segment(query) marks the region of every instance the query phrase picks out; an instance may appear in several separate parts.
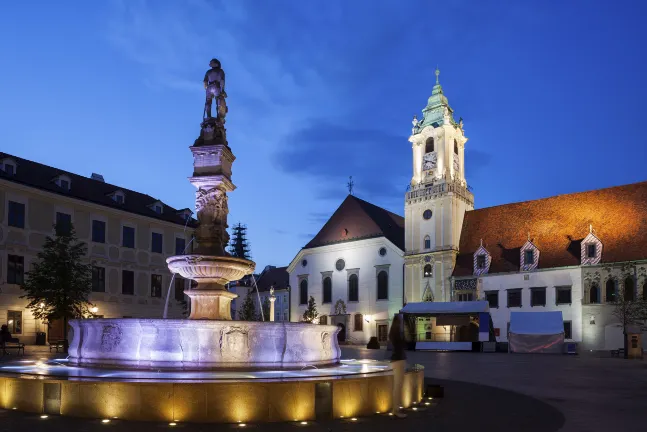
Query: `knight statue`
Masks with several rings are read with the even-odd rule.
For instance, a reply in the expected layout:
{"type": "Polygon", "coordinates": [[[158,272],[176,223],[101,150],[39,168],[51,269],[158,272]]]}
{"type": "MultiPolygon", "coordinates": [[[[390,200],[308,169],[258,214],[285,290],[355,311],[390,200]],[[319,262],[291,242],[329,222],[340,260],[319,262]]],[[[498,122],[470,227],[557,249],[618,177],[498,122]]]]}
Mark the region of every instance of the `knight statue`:
{"type": "Polygon", "coordinates": [[[217,108],[216,110],[218,118],[224,123],[224,118],[227,112],[225,100],[227,96],[225,90],[225,75],[221,65],[220,61],[214,58],[210,62],[209,64],[211,68],[206,73],[203,81],[206,92],[206,100],[203,118],[212,118],[212,103],[215,98],[216,101],[217,108]]]}

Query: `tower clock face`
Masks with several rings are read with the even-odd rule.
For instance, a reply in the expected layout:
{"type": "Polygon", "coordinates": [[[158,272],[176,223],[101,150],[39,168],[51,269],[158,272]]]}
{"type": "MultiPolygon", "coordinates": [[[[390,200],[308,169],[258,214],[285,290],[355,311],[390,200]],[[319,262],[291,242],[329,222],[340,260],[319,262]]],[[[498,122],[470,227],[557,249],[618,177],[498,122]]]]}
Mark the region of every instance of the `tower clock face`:
{"type": "Polygon", "coordinates": [[[434,151],[434,153],[426,153],[423,157],[423,170],[426,170],[424,171],[435,169],[437,165],[437,155],[434,151]]]}

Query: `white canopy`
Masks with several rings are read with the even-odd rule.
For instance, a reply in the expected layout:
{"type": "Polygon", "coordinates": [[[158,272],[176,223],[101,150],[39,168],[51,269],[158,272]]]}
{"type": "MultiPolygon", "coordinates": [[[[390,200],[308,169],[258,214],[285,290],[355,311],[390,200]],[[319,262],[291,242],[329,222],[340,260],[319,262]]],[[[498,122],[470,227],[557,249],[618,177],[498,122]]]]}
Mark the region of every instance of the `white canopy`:
{"type": "Polygon", "coordinates": [[[466,301],[462,302],[419,302],[406,304],[400,311],[401,313],[416,314],[452,314],[489,312],[489,303],[486,301],[466,301]]]}
{"type": "Polygon", "coordinates": [[[537,335],[554,335],[564,333],[564,328],[562,315],[562,311],[547,311],[543,312],[511,312],[510,317],[510,325],[509,332],[514,334],[537,335]]]}

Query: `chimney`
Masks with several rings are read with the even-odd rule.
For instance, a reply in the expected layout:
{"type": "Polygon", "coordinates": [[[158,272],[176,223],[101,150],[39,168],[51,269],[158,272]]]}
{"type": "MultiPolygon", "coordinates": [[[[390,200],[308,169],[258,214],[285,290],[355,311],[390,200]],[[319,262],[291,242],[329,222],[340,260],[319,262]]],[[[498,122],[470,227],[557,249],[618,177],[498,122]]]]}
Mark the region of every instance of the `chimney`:
{"type": "Polygon", "coordinates": [[[104,177],[100,174],[94,173],[91,174],[91,179],[102,182],[106,183],[105,182],[104,177]]]}

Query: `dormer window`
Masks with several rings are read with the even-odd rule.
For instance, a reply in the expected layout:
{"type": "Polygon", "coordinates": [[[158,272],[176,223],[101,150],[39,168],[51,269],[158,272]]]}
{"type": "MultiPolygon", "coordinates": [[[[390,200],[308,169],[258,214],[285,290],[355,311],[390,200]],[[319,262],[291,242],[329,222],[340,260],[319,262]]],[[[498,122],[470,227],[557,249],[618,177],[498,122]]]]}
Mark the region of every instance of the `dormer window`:
{"type": "Polygon", "coordinates": [[[587,258],[592,258],[596,257],[597,253],[597,245],[595,244],[588,244],[586,247],[587,254],[587,258]]]}
{"type": "Polygon", "coordinates": [[[533,264],[534,262],[534,250],[530,249],[531,250],[525,250],[524,253],[524,265],[529,266],[533,264]]]}
{"type": "Polygon", "coordinates": [[[484,254],[481,254],[477,255],[476,265],[477,269],[484,269],[486,265],[486,257],[484,254]]]}
{"type": "Polygon", "coordinates": [[[61,175],[55,178],[55,183],[62,189],[66,191],[69,191],[71,187],[71,179],[66,175],[61,175]]]}
{"type": "Polygon", "coordinates": [[[160,201],[158,201],[149,206],[149,207],[151,210],[158,214],[162,214],[163,212],[163,203],[160,201]]]}
{"type": "Polygon", "coordinates": [[[189,220],[191,216],[194,213],[189,209],[187,208],[177,212],[179,213],[176,213],[185,221],[189,220]]]}
{"type": "Polygon", "coordinates": [[[581,245],[581,265],[590,265],[597,264],[600,262],[603,251],[603,246],[601,241],[594,233],[592,226],[589,229],[589,234],[582,240],[581,245]]]}
{"type": "Polygon", "coordinates": [[[490,255],[483,245],[482,239],[481,243],[474,255],[473,273],[477,276],[488,273],[491,262],[491,257],[490,255]]]}
{"type": "Polygon", "coordinates": [[[119,204],[123,204],[124,202],[124,195],[122,194],[116,194],[114,198],[115,201],[119,204]]]}
{"type": "Polygon", "coordinates": [[[0,166],[5,173],[7,175],[11,176],[15,174],[16,172],[16,163],[13,159],[9,158],[6,158],[1,161],[0,166]]]}

